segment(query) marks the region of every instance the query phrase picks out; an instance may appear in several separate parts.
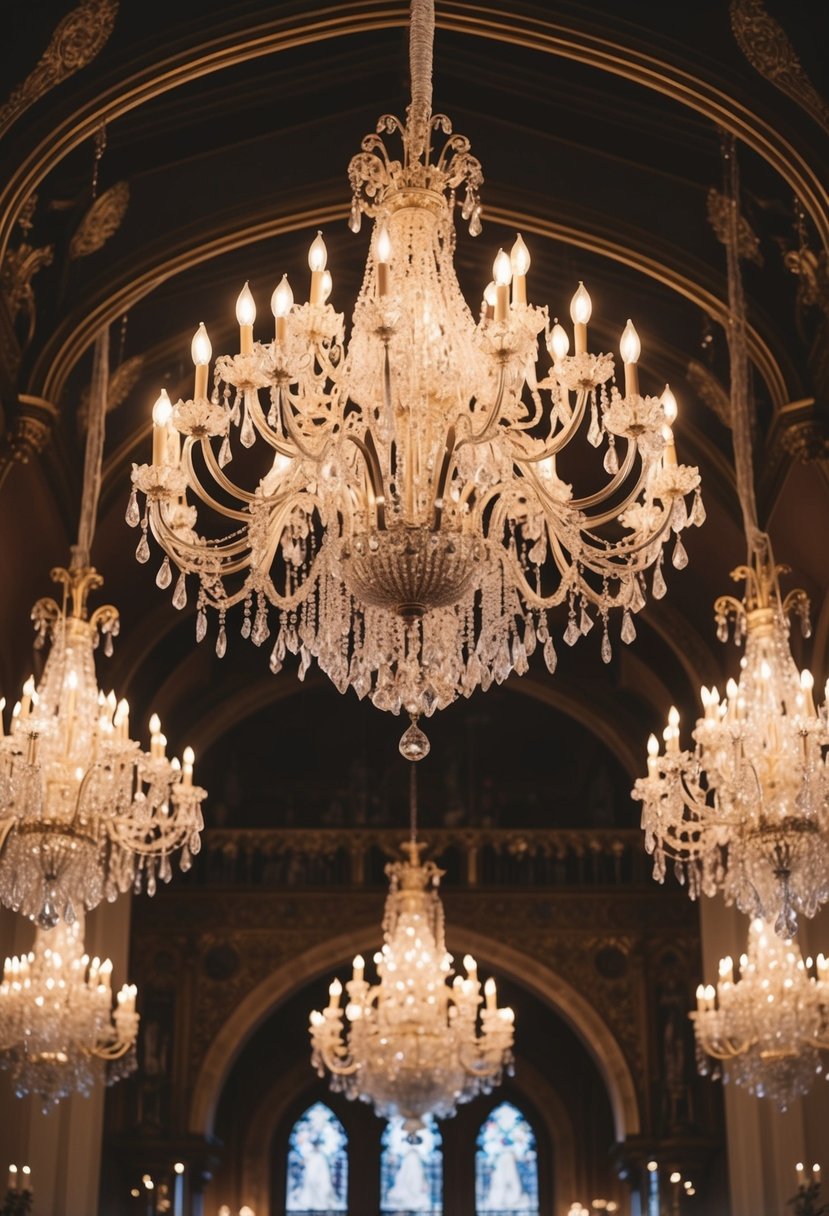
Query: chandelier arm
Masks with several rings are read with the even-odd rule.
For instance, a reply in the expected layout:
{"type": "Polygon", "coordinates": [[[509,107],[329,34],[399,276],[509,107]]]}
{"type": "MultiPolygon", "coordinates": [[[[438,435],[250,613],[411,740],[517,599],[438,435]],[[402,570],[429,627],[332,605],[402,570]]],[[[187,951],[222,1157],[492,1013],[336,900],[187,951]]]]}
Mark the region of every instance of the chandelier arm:
{"type": "Polygon", "coordinates": [[[568,445],[582,424],[589,399],[589,391],[585,389],[577,390],[576,402],[567,420],[563,422],[561,430],[551,439],[546,450],[546,455],[555,455],[568,445]]]}
{"type": "Polygon", "coordinates": [[[490,437],[497,427],[500,416],[506,384],[506,372],[503,363],[500,367],[495,399],[487,412],[483,427],[477,432],[470,431],[468,435],[461,438],[458,443],[458,448],[471,444],[476,445],[487,442],[490,437]]]}
{"type": "Polygon", "coordinates": [[[444,507],[444,500],[456,443],[456,432],[454,427],[450,427],[447,432],[445,441],[444,452],[434,479],[432,499],[434,506],[434,510],[432,530],[436,532],[440,530],[444,507]]]}
{"type": "Polygon", "coordinates": [[[89,1048],[79,1045],[81,1051],[91,1056],[107,1061],[114,1061],[122,1058],[134,1047],[134,1040],[130,1041],[123,1039],[117,1038],[112,1041],[104,1040],[89,1048]]]}
{"type": "MultiPolygon", "coordinates": [[[[291,447],[279,438],[278,434],[272,429],[262,408],[257,390],[253,395],[248,407],[251,415],[252,420],[257,432],[268,445],[278,453],[292,459],[296,458],[297,453],[296,449],[291,447]]],[[[282,386],[277,386],[280,404],[282,400],[282,386]]]]}
{"type": "MultiPolygon", "coordinates": [[[[324,1046],[318,1046],[317,1049],[327,1069],[336,1076],[351,1076],[358,1072],[363,1066],[360,1062],[352,1060],[348,1054],[342,1059],[324,1046]]],[[[336,1042],[341,1043],[340,1038],[336,1042]]]]}
{"type": "MultiPolygon", "coordinates": [[[[636,445],[628,441],[624,458],[618,471],[610,482],[602,489],[589,496],[571,499],[569,505],[578,510],[583,511],[604,501],[618,490],[629,476],[634,465],[637,449],[636,445]]],[[[592,517],[592,523],[606,522],[616,517],[635,500],[647,479],[647,472],[643,465],[634,488],[625,500],[623,505],[600,517],[592,517]]]]}
{"type": "Polygon", "coordinates": [[[377,527],[381,529],[385,528],[385,490],[380,461],[373,436],[370,430],[366,430],[364,440],[350,432],[345,436],[345,440],[350,440],[362,455],[368,475],[369,502],[377,523],[377,527]]]}
{"type": "MultiPolygon", "coordinates": [[[[261,500],[259,496],[238,486],[229,479],[220,467],[213,451],[209,437],[200,438],[200,445],[205,463],[212,477],[222,489],[240,501],[251,504],[261,500]]],[[[187,453],[188,467],[192,477],[196,477],[192,462],[192,443],[187,453]]]]}
{"type": "Polygon", "coordinates": [[[330,441],[330,437],[326,436],[320,452],[315,452],[306,446],[296,426],[292,403],[289,401],[286,407],[282,412],[286,430],[291,441],[303,457],[316,463],[320,463],[324,456],[326,448],[330,441]]]}
{"type": "MultiPolygon", "coordinates": [[[[192,454],[190,450],[186,450],[182,455],[182,459],[186,464],[189,475],[188,482],[201,501],[218,513],[230,519],[234,519],[242,522],[247,521],[250,517],[248,512],[225,506],[212,497],[204,488],[193,467],[192,460],[192,454]]],[[[199,441],[203,444],[210,442],[206,439],[199,441]]]]}
{"type": "MultiPolygon", "coordinates": [[[[189,836],[192,830],[190,826],[176,825],[174,831],[163,836],[158,835],[150,837],[148,833],[139,834],[125,831],[120,819],[110,821],[106,826],[107,834],[115,845],[130,853],[145,857],[153,857],[177,851],[189,836]]],[[[165,821],[165,825],[175,821],[171,819],[165,821]]]]}
{"type": "MultiPolygon", "coordinates": [[[[165,520],[163,511],[159,509],[159,504],[153,503],[149,513],[150,525],[153,533],[164,551],[174,558],[179,566],[190,565],[190,569],[195,571],[204,557],[204,552],[199,547],[181,539],[165,520]],[[196,567],[189,564],[188,558],[196,559],[196,567]]],[[[220,548],[221,542],[215,542],[210,549],[211,560],[215,560],[217,566],[221,566],[224,573],[237,573],[246,568],[248,561],[243,555],[250,549],[250,544],[245,538],[234,541],[227,540],[224,549],[220,548]]]]}

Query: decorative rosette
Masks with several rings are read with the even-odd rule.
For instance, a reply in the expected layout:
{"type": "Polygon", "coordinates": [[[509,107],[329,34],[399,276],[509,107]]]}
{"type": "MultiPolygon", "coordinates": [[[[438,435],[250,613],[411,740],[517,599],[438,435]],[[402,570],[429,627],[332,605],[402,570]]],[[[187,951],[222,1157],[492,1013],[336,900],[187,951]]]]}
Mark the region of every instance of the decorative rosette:
{"type": "Polygon", "coordinates": [[[694,466],[679,465],[677,466],[668,466],[658,471],[650,484],[650,490],[653,497],[665,501],[669,501],[681,498],[699,487],[701,479],[698,468],[694,466]]]}
{"type": "Polygon", "coordinates": [[[663,451],[665,444],[661,429],[665,424],[665,415],[663,406],[659,398],[651,396],[642,397],[638,393],[626,398],[614,391],[610,404],[603,414],[603,421],[606,430],[613,434],[636,442],[641,452],[651,458],[655,458],[663,451]]]}
{"type": "Polygon", "coordinates": [[[663,510],[652,501],[632,503],[619,518],[622,525],[634,532],[638,532],[644,535],[650,535],[657,530],[661,521],[664,517],[663,510]]]}
{"type": "Polygon", "coordinates": [[[554,364],[553,371],[560,384],[571,391],[595,389],[606,382],[614,372],[613,356],[609,354],[594,354],[585,352],[567,357],[554,364]]]}
{"type": "Polygon", "coordinates": [[[206,397],[198,400],[177,401],[173,411],[172,424],[182,434],[199,440],[227,434],[229,419],[227,410],[221,406],[212,403],[206,397]]]}
{"type": "Polygon", "coordinates": [[[269,382],[267,365],[268,361],[267,348],[257,342],[250,353],[220,356],[216,361],[216,371],[223,382],[241,390],[265,388],[269,382]]]}
{"type": "Polygon", "coordinates": [[[150,499],[164,499],[184,497],[188,486],[186,472],[180,466],[146,464],[138,465],[133,462],[131,477],[132,484],[150,499]]]}

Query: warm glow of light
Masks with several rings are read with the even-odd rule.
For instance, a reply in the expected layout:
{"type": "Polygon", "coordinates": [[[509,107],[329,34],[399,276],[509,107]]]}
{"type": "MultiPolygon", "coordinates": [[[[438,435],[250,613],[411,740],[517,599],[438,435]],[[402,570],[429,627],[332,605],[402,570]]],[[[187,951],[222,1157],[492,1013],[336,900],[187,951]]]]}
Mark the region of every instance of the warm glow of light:
{"type": "Polygon", "coordinates": [[[379,263],[388,264],[391,259],[392,247],[390,238],[387,227],[383,224],[378,232],[376,240],[376,256],[379,263]]]}
{"type": "Polygon", "coordinates": [[[592,303],[591,298],[582,281],[571,299],[570,308],[570,316],[574,324],[587,324],[591,318],[592,310],[592,303]]]}
{"type": "Polygon", "coordinates": [[[191,344],[191,354],[193,362],[196,366],[203,366],[209,364],[212,356],[212,346],[203,321],[199,323],[199,327],[193,337],[191,344]]]}
{"type": "Polygon", "coordinates": [[[294,302],[294,296],[288,280],[287,275],[283,274],[282,278],[272,294],[271,301],[271,309],[274,317],[287,317],[294,302]]]}
{"type": "Polygon", "coordinates": [[[568,355],[570,344],[569,336],[563,326],[562,327],[557,321],[554,325],[549,338],[549,348],[556,361],[560,362],[568,355]]]}
{"type": "Polygon", "coordinates": [[[171,418],[173,410],[173,406],[166,389],[162,389],[152,408],[152,420],[154,425],[159,427],[166,426],[171,418]]]}
{"type": "Polygon", "coordinates": [[[526,276],[531,264],[531,259],[530,254],[521,234],[518,234],[510,253],[510,261],[512,274],[526,276]]]}
{"type": "Polygon", "coordinates": [[[678,407],[676,397],[667,383],[660,399],[668,425],[672,426],[676,419],[678,414],[678,407]]]}
{"type": "Polygon", "coordinates": [[[620,354],[625,364],[634,364],[638,362],[641,352],[641,342],[632,321],[628,319],[627,323],[620,339],[620,354]]]}
{"type": "Polygon", "coordinates": [[[327,261],[327,249],[320,230],[316,236],[309,249],[308,258],[308,265],[312,272],[320,272],[325,270],[327,261]]]}
{"type": "Polygon", "coordinates": [[[237,322],[240,326],[244,325],[251,326],[254,324],[256,316],[256,307],[253,295],[250,290],[248,282],[246,282],[236,301],[236,316],[237,322]]]}
{"type": "Polygon", "coordinates": [[[504,250],[500,249],[494,260],[493,267],[493,279],[496,287],[500,287],[509,286],[512,276],[512,269],[510,259],[504,250]]]}

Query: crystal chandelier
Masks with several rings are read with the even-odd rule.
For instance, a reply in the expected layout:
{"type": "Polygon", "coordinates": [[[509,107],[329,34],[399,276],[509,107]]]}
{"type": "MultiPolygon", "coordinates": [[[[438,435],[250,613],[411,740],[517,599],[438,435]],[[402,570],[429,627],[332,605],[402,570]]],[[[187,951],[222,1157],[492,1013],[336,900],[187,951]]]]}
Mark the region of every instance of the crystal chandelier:
{"type": "Polygon", "coordinates": [[[128,703],[98,689],[93,652],[102,634],[108,644],[118,629],[118,614],[112,606],[101,606],[88,615],[87,594],[103,582],[93,567],[55,568],[51,577],[65,588],[60,605],[51,599],[39,600],[32,613],[40,646],[50,637],[52,645],[38,686],[30,677],[12,713],[9,734],[3,734],[0,715],[0,902],[49,929],[62,917],[69,924],[82,912],[133,887],[154,893],[157,879],[171,879],[170,855],[181,849],[181,869],[189,869],[191,853],[199,852],[202,821],[200,805],[207,792],[193,784],[193,752],[186,747],[182,763],[165,755],[166,742],[155,714],[151,720],[151,747],[147,753],[130,737],[128,703]]]}
{"type": "Polygon", "coordinates": [[[724,595],[715,604],[719,636],[725,638],[729,615],[735,619],[735,634],[746,639],[738,680],[729,679],[725,698],[715,689],[701,688],[704,716],[695,723],[693,751],[680,749],[679,714],[671,708],[662,753],[655,735],[648,740],[648,777],[637,780],[633,796],[643,801],[642,822],[647,850],[654,854],[654,877],[663,882],[668,859],[693,898],[722,890],[726,900],[751,916],[773,921],[776,931],[786,938],[796,933],[798,912],[810,918],[829,897],[829,770],[825,756],[829,740],[829,706],[814,707],[812,674],[797,670],[790,651],[788,613],[796,608],[807,621],[808,603],[802,590],[792,592],[782,601],[774,559],[768,546],[755,554],[751,566],[738,567],[733,577],[747,581],[743,601],[724,595]]]}
{"type": "Polygon", "coordinates": [[[0,1067],[11,1071],[17,1097],[33,1094],[41,1099],[45,1110],[76,1091],[86,1096],[105,1077],[110,1084],[135,1070],[135,1045],[139,1020],[135,1010],[136,986],[125,984],[117,994],[116,1005],[112,1010],[111,960],[90,959],[84,952],[82,918],[70,926],[62,922],[52,929],[37,929],[33,951],[26,955],[6,959],[0,991],[0,1067]]]}
{"type": "Polygon", "coordinates": [[[452,956],[447,952],[444,937],[444,910],[437,890],[443,873],[432,860],[422,861],[423,844],[416,841],[414,775],[412,766],[412,836],[402,848],[404,859],[386,865],[390,886],[382,925],[384,944],[374,957],[379,982],[368,983],[362,956],[354,958],[352,979],[345,985],[347,996],[344,1010],[341,1004],[343,986],[336,977],[329,987],[329,1003],[324,1012],[311,1012],[312,1063],[321,1077],[330,1072],[332,1089],[372,1104],[379,1118],[403,1117],[406,1133],[416,1136],[426,1114],[445,1119],[454,1115],[456,1106],[499,1086],[505,1069],[511,1070],[514,1017],[512,1008],[498,1008],[495,980],[489,977],[482,989],[473,957],[464,957],[465,977],[456,975],[450,987],[447,982],[452,973],[452,956]]]}
{"type": "Polygon", "coordinates": [[[3,723],[4,699],[0,699],[0,902],[51,929],[61,917],[70,925],[80,913],[133,887],[154,893],[158,877],[167,882],[171,876],[170,855],[180,850],[182,869],[189,868],[191,854],[199,851],[204,790],[193,784],[193,752],[185,748],[182,762],[166,757],[166,742],[156,715],[150,720],[150,752],[145,752],[130,737],[128,703],[98,689],[94,652],[102,637],[107,655],[119,630],[119,613],[109,604],[88,612],[87,597],[104,582],[89,562],[101,476],[108,373],[108,331],[96,339],[78,540],[69,569],[55,568],[51,578],[64,588],[60,604],[48,597],[35,603],[36,648],[52,642],[39,684],[30,677],[13,709],[7,735],[3,723]]]}
{"type": "Polygon", "coordinates": [[[697,1011],[692,1015],[697,1043],[700,1074],[709,1075],[711,1058],[722,1065],[723,1079],[741,1086],[756,1097],[767,1097],[783,1109],[808,1091],[816,1075],[822,1071],[819,1050],[829,1048],[829,961],[821,954],[816,959],[816,975],[810,975],[812,959],[804,960],[795,942],[781,939],[769,924],[758,918],[751,923],[746,954],[741,956],[739,977],[735,982],[732,958],[721,959],[717,987],[700,985],[697,991],[697,1011]]]}
{"type": "Polygon", "coordinates": [[[212,391],[207,380],[212,348],[203,323],[194,336],[195,385],[192,398],[172,404],[164,391],[153,408],[153,462],[134,467],[127,521],[143,529],[136,557],[149,560],[148,527],[165,553],[156,581],[173,589],[173,604],[185,606],[187,574],[197,579],[196,637],[205,637],[209,607],[218,610],[217,654],[226,650],[225,613],[235,603],[243,603],[242,634],[261,646],[275,628],[269,666],[278,672],[287,652],[299,653],[301,677],[314,657],[342,693],[350,686],[383,709],[422,716],[526,667],[539,642],[551,672],[557,663],[548,610],[566,604],[565,642],[570,645],[601,621],[603,659],[610,660],[609,612],[620,609],[622,641],[635,638],[633,615],[645,604],[644,571],[654,567],[652,594],[663,595],[662,548],[674,532],[673,565],[687,564],[679,532],[704,520],[697,469],[678,464],[671,431],[677,404],[669,390],[661,398],[640,395],[637,375],[640,341],[630,321],[621,338],[624,392],[616,384],[612,355],[587,353],[590,296],[581,284],[571,301],[574,352],[565,328],[528,300],[529,249],[519,235],[510,253],[499,251],[477,324],[461,292],[454,268],[456,194],[473,236],[480,230],[482,168],[446,118],[431,111],[432,0],[413,0],[410,39],[412,98],[405,122],[385,115],[350,163],[353,231],[366,213],[374,222],[365,272],[347,339],[342,316],[327,301],[332,282],[320,233],[309,248],[310,298],[298,304],[284,275],[271,300],[276,336],[254,342],[255,301],[247,283],[237,301],[241,352],[216,359],[212,391]],[[577,496],[559,466],[580,446],[587,491],[577,496]],[[228,475],[229,462],[258,443],[256,452],[242,458],[237,482],[228,475]],[[388,152],[382,137],[398,135],[401,155],[388,152]],[[540,334],[549,357],[538,367],[540,334]],[[135,490],[147,497],[142,516],[135,490]]]}

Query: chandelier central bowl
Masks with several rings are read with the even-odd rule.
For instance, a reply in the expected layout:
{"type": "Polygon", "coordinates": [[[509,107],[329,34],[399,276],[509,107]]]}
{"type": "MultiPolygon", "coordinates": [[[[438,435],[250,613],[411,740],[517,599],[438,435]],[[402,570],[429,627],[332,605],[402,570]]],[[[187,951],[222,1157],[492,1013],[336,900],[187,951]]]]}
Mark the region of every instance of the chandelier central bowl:
{"type": "Polygon", "coordinates": [[[480,564],[484,554],[484,545],[480,540],[457,531],[437,531],[430,528],[400,524],[388,529],[359,534],[343,547],[341,561],[345,583],[353,595],[369,606],[385,609],[407,620],[420,618],[431,610],[452,605],[473,589],[480,576],[480,564]]]}

